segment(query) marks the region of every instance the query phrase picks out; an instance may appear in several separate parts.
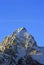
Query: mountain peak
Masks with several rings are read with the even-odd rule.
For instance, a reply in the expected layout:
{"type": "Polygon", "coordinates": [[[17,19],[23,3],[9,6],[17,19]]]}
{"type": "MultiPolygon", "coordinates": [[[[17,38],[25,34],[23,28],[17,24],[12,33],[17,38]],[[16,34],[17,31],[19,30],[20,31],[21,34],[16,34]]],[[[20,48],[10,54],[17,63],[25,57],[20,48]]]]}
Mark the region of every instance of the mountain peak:
{"type": "Polygon", "coordinates": [[[24,31],[26,32],[26,28],[24,27],[20,27],[22,28],[19,28],[15,31],[19,32],[24,31]]]}
{"type": "Polygon", "coordinates": [[[19,28],[14,32],[12,34],[4,38],[4,40],[2,41],[2,44],[0,44],[0,63],[1,63],[1,65],[11,65],[12,62],[12,65],[40,65],[43,64],[44,65],[44,48],[41,48],[41,47],[37,46],[37,44],[34,38],[31,34],[28,33],[25,27],[21,27],[21,28],[19,28]],[[20,63],[25,63],[25,64],[15,64],[20,62],[20,63]],[[28,61],[30,62],[28,63],[28,61]],[[4,62],[3,59],[4,59],[4,62]],[[11,59],[11,62],[10,59],[11,59]],[[2,54],[2,53],[4,53],[2,54]],[[7,59],[5,60],[5,59],[7,59]],[[31,61],[30,60],[31,59],[31,61]],[[35,63],[33,64],[33,63],[35,63]],[[23,59],[24,59],[24,60],[23,59]],[[8,60],[9,60],[9,61],[8,60]],[[23,60],[23,61],[22,61],[23,60]],[[3,63],[4,63],[4,64],[3,63]]]}

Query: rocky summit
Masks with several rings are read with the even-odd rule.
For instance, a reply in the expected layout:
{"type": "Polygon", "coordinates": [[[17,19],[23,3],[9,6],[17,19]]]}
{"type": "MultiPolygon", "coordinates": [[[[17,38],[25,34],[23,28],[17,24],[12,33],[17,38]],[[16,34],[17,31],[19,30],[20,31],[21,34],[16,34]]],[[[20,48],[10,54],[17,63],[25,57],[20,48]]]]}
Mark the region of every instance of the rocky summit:
{"type": "Polygon", "coordinates": [[[0,46],[0,65],[44,65],[44,47],[39,47],[36,42],[33,36],[27,32],[26,28],[22,27],[23,28],[18,28],[18,29],[8,36],[7,35],[1,43],[0,46]]]}

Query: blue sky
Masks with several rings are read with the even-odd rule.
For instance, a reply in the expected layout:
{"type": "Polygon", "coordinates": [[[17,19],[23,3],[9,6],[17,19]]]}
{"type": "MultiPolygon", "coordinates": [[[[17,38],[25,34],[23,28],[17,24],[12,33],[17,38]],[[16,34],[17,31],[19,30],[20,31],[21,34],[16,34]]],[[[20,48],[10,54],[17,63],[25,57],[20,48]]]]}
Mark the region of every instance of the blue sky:
{"type": "Polygon", "coordinates": [[[10,34],[14,31],[16,30],[14,29],[17,29],[19,27],[27,27],[25,28],[29,31],[28,32],[32,34],[37,42],[38,45],[40,46],[44,46],[44,0],[0,0],[0,43],[2,41],[4,37],[10,34]]]}

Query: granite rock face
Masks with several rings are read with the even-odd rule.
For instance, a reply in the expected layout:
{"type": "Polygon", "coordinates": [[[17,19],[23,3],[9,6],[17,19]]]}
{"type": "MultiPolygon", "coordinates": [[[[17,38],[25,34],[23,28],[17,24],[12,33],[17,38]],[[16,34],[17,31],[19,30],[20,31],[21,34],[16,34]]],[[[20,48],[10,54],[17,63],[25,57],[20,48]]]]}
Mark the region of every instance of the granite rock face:
{"type": "Polygon", "coordinates": [[[33,36],[27,32],[27,30],[23,27],[21,28],[19,28],[14,32],[10,35],[4,38],[4,39],[0,45],[0,65],[44,65],[44,47],[39,47],[36,42],[33,36]]]}

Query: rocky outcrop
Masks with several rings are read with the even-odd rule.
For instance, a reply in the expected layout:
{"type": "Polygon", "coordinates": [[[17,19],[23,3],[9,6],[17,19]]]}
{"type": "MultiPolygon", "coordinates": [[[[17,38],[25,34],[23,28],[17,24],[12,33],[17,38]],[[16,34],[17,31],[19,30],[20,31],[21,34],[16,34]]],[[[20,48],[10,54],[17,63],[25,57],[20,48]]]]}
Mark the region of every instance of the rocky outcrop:
{"type": "Polygon", "coordinates": [[[42,50],[41,46],[40,49],[36,42],[33,36],[27,32],[27,30],[23,27],[21,28],[19,28],[9,36],[5,37],[3,41],[2,40],[2,44],[0,44],[0,65],[44,65],[44,50],[43,52],[44,48],[42,50]]]}

